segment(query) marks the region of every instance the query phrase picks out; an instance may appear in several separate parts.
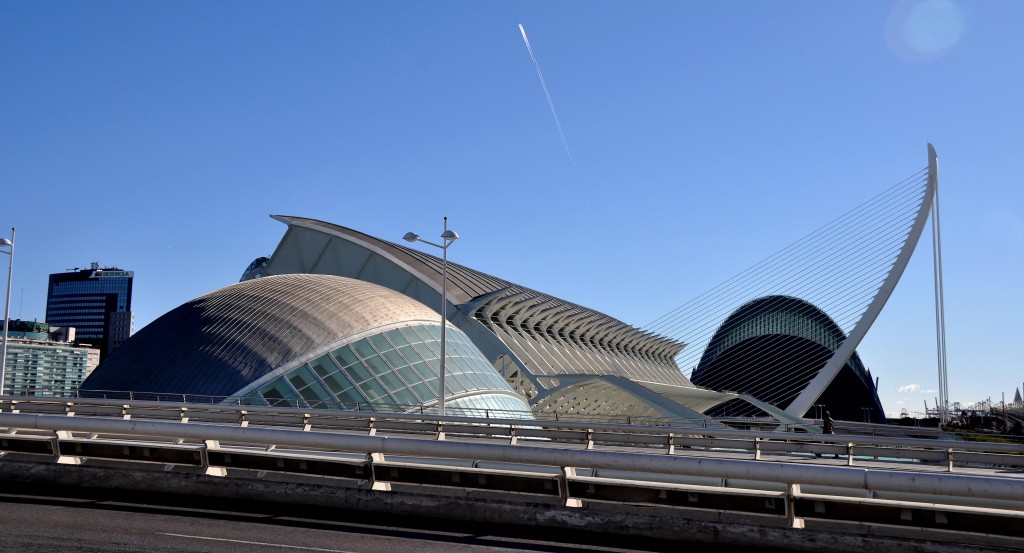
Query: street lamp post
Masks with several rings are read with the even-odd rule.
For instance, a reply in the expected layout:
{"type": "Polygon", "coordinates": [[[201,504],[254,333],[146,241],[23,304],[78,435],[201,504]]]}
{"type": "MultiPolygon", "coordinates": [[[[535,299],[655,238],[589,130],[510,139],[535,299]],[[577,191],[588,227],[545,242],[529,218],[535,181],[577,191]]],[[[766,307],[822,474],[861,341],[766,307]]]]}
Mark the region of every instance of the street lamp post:
{"type": "Polygon", "coordinates": [[[445,416],[445,392],[446,344],[447,296],[446,274],[447,270],[447,249],[459,236],[455,231],[447,229],[447,217],[444,217],[444,229],[441,236],[443,244],[438,244],[422,239],[418,234],[411,232],[406,233],[403,238],[409,242],[421,242],[442,249],[442,274],[441,325],[440,362],[438,396],[438,416],[445,416]]]}
{"type": "Polygon", "coordinates": [[[10,317],[9,316],[14,257],[15,237],[15,227],[11,228],[11,237],[9,240],[5,238],[0,239],[0,247],[4,247],[9,248],[9,251],[2,251],[10,256],[6,295],[3,340],[0,353],[0,395],[3,395],[4,386],[6,371],[6,366],[10,317]]]}

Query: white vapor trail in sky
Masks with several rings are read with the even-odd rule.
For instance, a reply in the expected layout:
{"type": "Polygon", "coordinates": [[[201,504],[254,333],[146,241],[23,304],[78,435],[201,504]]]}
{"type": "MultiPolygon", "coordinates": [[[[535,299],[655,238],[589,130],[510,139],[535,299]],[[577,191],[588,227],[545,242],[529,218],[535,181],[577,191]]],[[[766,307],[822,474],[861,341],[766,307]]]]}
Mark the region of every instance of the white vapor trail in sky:
{"type": "Polygon", "coordinates": [[[518,26],[527,49],[535,68],[555,122],[560,137],[563,145],[568,156],[573,165],[577,166],[568,146],[562,127],[550,94],[545,82],[541,69],[534,55],[525,30],[521,23],[518,26]]]}

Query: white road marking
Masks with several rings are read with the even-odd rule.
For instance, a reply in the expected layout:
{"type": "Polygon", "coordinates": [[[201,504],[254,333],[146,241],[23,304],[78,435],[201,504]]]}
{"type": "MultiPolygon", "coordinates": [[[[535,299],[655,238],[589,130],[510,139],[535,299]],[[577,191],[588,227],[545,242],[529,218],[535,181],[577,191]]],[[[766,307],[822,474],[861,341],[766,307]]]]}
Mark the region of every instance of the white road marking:
{"type": "Polygon", "coordinates": [[[313,551],[329,553],[356,553],[351,551],[329,549],[270,543],[230,539],[200,536],[171,533],[156,533],[160,535],[185,538],[236,543],[250,545],[254,545],[283,548],[307,551],[313,551]]]}

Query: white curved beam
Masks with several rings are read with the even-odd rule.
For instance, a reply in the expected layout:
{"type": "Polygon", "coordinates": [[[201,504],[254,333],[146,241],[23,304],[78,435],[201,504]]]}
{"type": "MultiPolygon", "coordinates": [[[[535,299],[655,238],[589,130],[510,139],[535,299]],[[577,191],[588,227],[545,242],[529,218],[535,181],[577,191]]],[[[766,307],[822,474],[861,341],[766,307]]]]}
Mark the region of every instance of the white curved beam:
{"type": "Polygon", "coordinates": [[[853,353],[881,311],[902,275],[919,240],[930,214],[937,184],[937,155],[932,145],[928,143],[928,176],[926,188],[920,209],[900,253],[876,295],[852,331],[822,368],[785,410],[788,414],[802,418],[832,381],[853,353]]]}

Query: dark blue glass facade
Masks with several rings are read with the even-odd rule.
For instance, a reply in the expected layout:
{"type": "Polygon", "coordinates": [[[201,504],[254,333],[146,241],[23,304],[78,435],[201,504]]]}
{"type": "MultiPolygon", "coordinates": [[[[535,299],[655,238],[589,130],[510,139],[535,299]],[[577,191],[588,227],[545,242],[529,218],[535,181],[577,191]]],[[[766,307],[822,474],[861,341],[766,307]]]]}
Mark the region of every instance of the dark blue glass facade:
{"type": "Polygon", "coordinates": [[[76,328],[76,339],[80,342],[90,344],[99,349],[103,358],[128,338],[132,331],[131,303],[133,272],[115,268],[100,269],[95,265],[91,268],[49,275],[46,315],[46,323],[52,326],[76,328]]]}

